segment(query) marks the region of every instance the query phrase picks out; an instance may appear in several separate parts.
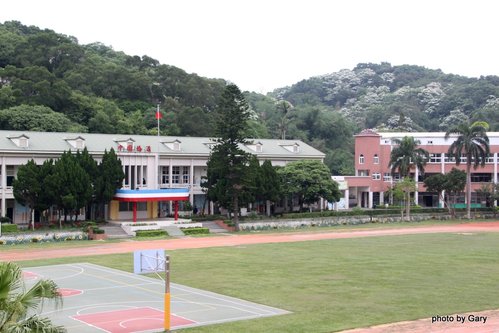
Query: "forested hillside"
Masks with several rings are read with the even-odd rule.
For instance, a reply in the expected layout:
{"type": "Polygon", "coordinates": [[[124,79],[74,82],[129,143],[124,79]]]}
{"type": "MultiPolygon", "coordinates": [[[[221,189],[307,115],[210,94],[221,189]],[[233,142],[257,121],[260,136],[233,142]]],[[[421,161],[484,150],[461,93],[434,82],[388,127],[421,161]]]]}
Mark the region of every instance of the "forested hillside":
{"type": "MultiPolygon", "coordinates": [[[[159,104],[162,115],[160,127],[162,135],[201,136],[213,136],[213,110],[227,82],[222,79],[210,79],[187,73],[180,68],[164,64],[148,56],[127,55],[100,43],[80,45],[76,38],[13,21],[0,24],[0,129],[51,131],[70,131],[104,133],[156,134],[155,108],[159,104]]],[[[487,120],[495,132],[499,130],[499,77],[491,76],[473,79],[415,66],[392,66],[387,63],[375,64],[360,64],[352,70],[345,70],[301,81],[289,87],[278,89],[266,96],[251,92],[244,92],[254,114],[246,132],[249,138],[298,138],[326,153],[326,163],[334,174],[351,174],[353,170],[353,135],[365,128],[412,131],[444,131],[452,124],[462,119],[487,120]]]]}

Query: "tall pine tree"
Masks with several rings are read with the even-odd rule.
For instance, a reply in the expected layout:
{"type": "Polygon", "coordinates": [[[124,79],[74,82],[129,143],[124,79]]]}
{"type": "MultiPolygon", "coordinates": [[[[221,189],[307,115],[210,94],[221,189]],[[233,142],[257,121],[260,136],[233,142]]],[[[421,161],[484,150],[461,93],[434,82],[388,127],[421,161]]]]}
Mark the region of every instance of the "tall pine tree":
{"type": "Polygon", "coordinates": [[[217,144],[214,146],[207,164],[207,175],[203,185],[207,190],[207,195],[208,199],[215,201],[221,206],[228,209],[229,213],[234,213],[234,224],[237,232],[239,229],[239,221],[240,199],[253,185],[249,163],[251,155],[243,150],[239,147],[247,142],[244,134],[247,127],[247,123],[250,118],[249,107],[242,93],[236,85],[229,84],[225,89],[219,101],[216,111],[216,126],[215,131],[218,138],[215,140],[217,144]]]}

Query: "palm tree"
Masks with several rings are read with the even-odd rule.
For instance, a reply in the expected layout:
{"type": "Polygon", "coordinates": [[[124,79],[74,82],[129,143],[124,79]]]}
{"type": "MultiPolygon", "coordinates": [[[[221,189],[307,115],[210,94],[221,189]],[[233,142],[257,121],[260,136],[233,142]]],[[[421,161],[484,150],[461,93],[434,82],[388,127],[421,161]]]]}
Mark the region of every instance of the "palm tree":
{"type": "Polygon", "coordinates": [[[48,318],[41,318],[29,312],[38,309],[38,305],[45,299],[51,299],[55,301],[56,307],[62,304],[62,298],[57,289],[57,285],[52,280],[40,280],[32,287],[26,291],[22,277],[22,271],[16,264],[8,262],[0,262],[0,332],[4,332],[8,333],[13,332],[17,333],[30,332],[59,333],[67,331],[62,327],[54,325],[48,318]]]}
{"type": "MultiPolygon", "coordinates": [[[[424,168],[430,154],[423,148],[417,148],[421,141],[413,139],[415,137],[405,136],[402,140],[398,139],[392,139],[396,146],[391,152],[390,163],[392,176],[398,169],[401,179],[407,178],[409,176],[411,169],[415,167],[424,175],[424,168]]],[[[410,221],[410,190],[406,189],[406,218],[410,221]]]]}
{"type": "Polygon", "coordinates": [[[459,166],[461,162],[461,158],[464,157],[466,161],[466,198],[467,218],[471,219],[471,165],[475,169],[479,166],[483,167],[490,152],[489,139],[486,132],[490,126],[485,122],[475,122],[471,124],[464,122],[448,130],[445,135],[446,140],[452,135],[457,135],[457,139],[449,146],[448,154],[452,157],[455,157],[456,165],[459,166]]]}
{"type": "Polygon", "coordinates": [[[396,146],[391,153],[390,162],[391,171],[393,175],[398,169],[401,178],[408,177],[412,168],[416,167],[423,175],[425,166],[429,156],[429,154],[424,148],[417,148],[421,141],[413,139],[415,137],[405,136],[402,140],[398,139],[392,139],[396,146]]]}

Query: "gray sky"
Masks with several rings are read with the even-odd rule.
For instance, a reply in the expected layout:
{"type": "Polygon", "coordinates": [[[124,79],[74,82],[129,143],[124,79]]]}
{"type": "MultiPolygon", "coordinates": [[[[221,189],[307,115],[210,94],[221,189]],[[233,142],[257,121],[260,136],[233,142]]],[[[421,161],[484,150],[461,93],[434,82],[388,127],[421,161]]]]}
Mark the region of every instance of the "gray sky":
{"type": "Polygon", "coordinates": [[[335,72],[345,68],[352,69],[357,63],[386,61],[394,65],[409,64],[441,69],[445,72],[475,77],[482,75],[499,75],[499,60],[498,25],[499,1],[492,0],[454,1],[432,0],[178,0],[68,0],[1,0],[0,21],[16,20],[26,25],[33,25],[76,37],[81,44],[100,42],[131,55],[147,55],[165,64],[173,65],[200,76],[228,79],[242,89],[264,93],[279,87],[283,87],[313,76],[335,72]]]}

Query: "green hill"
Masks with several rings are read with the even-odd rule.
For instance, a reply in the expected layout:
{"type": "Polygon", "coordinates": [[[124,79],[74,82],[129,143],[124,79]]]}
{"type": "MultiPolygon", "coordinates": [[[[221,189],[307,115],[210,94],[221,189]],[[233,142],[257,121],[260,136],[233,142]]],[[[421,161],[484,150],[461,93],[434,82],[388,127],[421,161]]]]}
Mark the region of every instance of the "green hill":
{"type": "MultiPolygon", "coordinates": [[[[163,115],[160,126],[162,135],[201,136],[213,136],[213,114],[217,101],[227,82],[223,79],[204,78],[170,65],[162,64],[147,55],[131,56],[99,43],[80,45],[77,38],[13,21],[0,24],[0,129],[108,133],[156,134],[157,128],[155,113],[158,104],[163,115]]],[[[244,93],[254,113],[248,128],[247,137],[300,139],[326,153],[326,163],[334,174],[351,174],[353,170],[353,135],[365,128],[399,131],[444,131],[452,124],[462,119],[487,120],[494,131],[499,131],[499,76],[467,78],[417,66],[392,66],[387,63],[375,64],[360,64],[351,70],[347,69],[301,81],[289,87],[279,88],[265,96],[252,92],[244,93]]]]}

